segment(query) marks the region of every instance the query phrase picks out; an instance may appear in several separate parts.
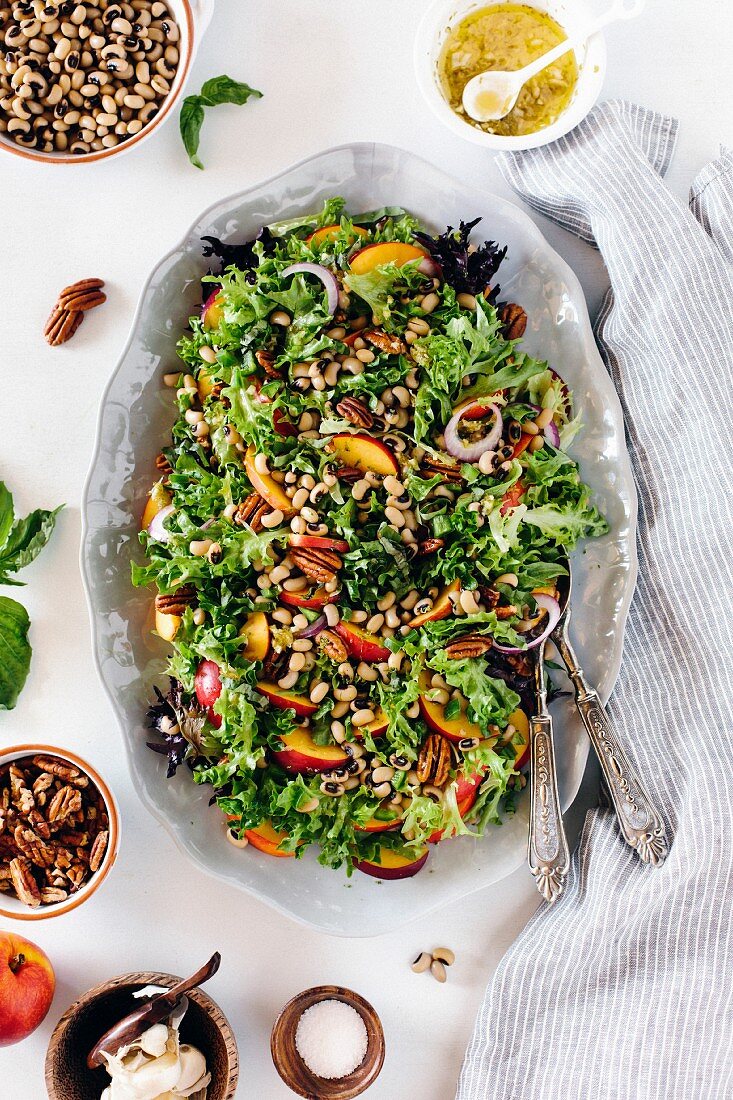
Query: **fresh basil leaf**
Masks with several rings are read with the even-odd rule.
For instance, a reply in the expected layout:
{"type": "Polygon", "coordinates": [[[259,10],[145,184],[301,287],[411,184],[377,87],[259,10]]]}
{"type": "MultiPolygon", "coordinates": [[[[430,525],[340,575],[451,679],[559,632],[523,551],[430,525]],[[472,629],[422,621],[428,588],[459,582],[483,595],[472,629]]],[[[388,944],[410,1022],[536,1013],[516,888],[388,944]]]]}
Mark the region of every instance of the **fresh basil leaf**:
{"type": "Polygon", "coordinates": [[[190,161],[196,167],[203,170],[204,166],[197,155],[200,137],[200,133],[204,118],[204,107],[199,96],[193,96],[185,97],[180,114],[180,131],[183,142],[190,161]]]}
{"type": "Polygon", "coordinates": [[[47,542],[54,528],[56,517],[60,508],[53,511],[37,509],[21,520],[15,522],[0,552],[0,577],[8,572],[16,572],[33,561],[47,542]]]}
{"type": "Polygon", "coordinates": [[[239,82],[225,75],[207,80],[202,87],[200,97],[203,106],[214,106],[226,103],[241,105],[245,104],[250,97],[261,98],[262,93],[243,82],[239,82]]]}
{"type": "Polygon", "coordinates": [[[212,107],[226,103],[243,105],[252,97],[261,98],[262,93],[246,84],[223,75],[212,78],[204,83],[200,94],[186,97],[182,106],[179,123],[181,136],[190,161],[196,167],[203,170],[204,166],[198,156],[200,137],[206,107],[212,107]]]}
{"type": "Polygon", "coordinates": [[[0,482],[0,548],[2,548],[12,527],[14,518],[13,499],[12,495],[3,482],[0,482]]]}
{"type": "Polygon", "coordinates": [[[30,622],[27,612],[17,601],[0,595],[0,652],[2,656],[0,663],[0,710],[9,710],[14,708],[28,674],[32,650],[27,638],[30,622]]]}

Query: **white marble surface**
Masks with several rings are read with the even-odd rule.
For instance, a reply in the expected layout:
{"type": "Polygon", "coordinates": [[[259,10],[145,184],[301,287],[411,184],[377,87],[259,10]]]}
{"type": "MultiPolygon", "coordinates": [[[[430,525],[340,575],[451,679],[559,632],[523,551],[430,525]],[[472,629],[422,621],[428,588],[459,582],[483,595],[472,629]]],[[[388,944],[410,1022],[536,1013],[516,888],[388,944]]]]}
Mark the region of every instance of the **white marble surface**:
{"type": "MultiPolygon", "coordinates": [[[[264,99],[243,108],[219,107],[206,121],[201,150],[206,172],[188,167],[173,122],[157,139],[124,157],[98,166],[44,169],[6,156],[0,162],[3,228],[0,258],[5,308],[0,311],[1,392],[0,475],[14,490],[19,510],[67,502],[51,546],[24,576],[29,585],[19,593],[32,614],[33,668],[17,710],[0,716],[1,744],[37,741],[73,748],[96,763],[118,794],[124,820],[122,852],[116,870],[92,902],[67,917],[38,924],[30,931],[55,964],[59,987],[50,1014],[35,1035],[17,1047],[0,1049],[0,1093],[4,1100],[42,1100],[44,1052],[54,1023],[76,995],[109,976],[141,967],[188,973],[218,947],[225,960],[210,988],[236,1029],[242,1062],[240,1097],[273,1100],[290,1096],[272,1069],[267,1042],[272,1021],[286,998],[309,985],[333,981],[353,987],[372,1000],[382,1016],[388,1044],[384,1071],[369,1095],[376,1100],[449,1100],[484,987],[500,958],[536,907],[535,892],[523,869],[494,888],[376,940],[335,940],[309,931],[191,868],[142,807],[128,779],[112,714],[92,666],[86,610],[77,563],[80,524],[79,503],[95,428],[98,399],[127,334],[139,288],[150,268],[208,204],[317,150],[345,141],[375,138],[411,149],[460,175],[469,174],[500,194],[507,191],[489,156],[443,130],[424,110],[412,79],[412,33],[423,6],[418,0],[221,0],[191,77],[191,88],[224,71],[265,91],[264,99]],[[109,303],[90,317],[70,346],[51,350],[41,338],[43,323],[61,285],[94,274],[107,280],[109,303]],[[446,987],[411,973],[407,964],[415,951],[442,943],[453,946],[458,956],[446,987]]],[[[609,29],[608,96],[624,96],[679,116],[682,126],[669,184],[683,198],[696,171],[733,137],[729,76],[733,10],[726,0],[651,0],[637,24],[609,29]]],[[[544,222],[546,235],[581,275],[593,313],[606,284],[598,254],[544,222]]],[[[595,789],[592,776],[580,797],[588,805],[595,789]]]]}

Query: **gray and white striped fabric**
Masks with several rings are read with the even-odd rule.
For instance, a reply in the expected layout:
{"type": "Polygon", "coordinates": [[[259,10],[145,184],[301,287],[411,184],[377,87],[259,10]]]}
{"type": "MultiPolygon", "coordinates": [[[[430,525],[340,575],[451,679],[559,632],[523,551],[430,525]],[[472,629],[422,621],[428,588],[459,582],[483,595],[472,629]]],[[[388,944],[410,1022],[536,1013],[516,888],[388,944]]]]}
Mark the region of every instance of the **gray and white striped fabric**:
{"type": "Polygon", "coordinates": [[[673,841],[670,854],[661,869],[644,866],[621,841],[612,812],[602,807],[588,814],[565,893],[551,910],[543,905],[503,961],[485,996],[461,1073],[457,1100],[721,1100],[733,1098],[733,796],[731,714],[733,695],[733,530],[731,449],[733,390],[733,158],[728,150],[700,174],[692,189],[689,210],[672,197],[661,178],[674,149],[676,123],[627,103],[610,101],[597,108],[573,133],[545,148],[500,159],[503,173],[518,193],[535,209],[600,248],[613,286],[597,321],[597,338],[624,407],[630,450],[640,497],[638,586],[627,629],[623,667],[609,707],[631,757],[642,764],[673,841]]]}

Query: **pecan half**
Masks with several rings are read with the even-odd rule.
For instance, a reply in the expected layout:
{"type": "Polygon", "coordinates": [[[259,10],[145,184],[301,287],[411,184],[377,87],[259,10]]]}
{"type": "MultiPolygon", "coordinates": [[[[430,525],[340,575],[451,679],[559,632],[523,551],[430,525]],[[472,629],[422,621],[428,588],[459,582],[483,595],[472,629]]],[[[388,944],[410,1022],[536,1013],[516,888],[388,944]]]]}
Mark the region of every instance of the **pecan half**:
{"type": "Polygon", "coordinates": [[[369,329],[361,332],[362,338],[386,354],[397,355],[403,355],[407,353],[407,346],[401,338],[378,329],[369,329]]]}
{"type": "Polygon", "coordinates": [[[49,839],[51,835],[51,831],[49,825],[41,813],[37,809],[33,809],[27,816],[29,826],[34,830],[37,835],[45,840],[49,839]]]}
{"type": "Polygon", "coordinates": [[[43,868],[52,866],[54,862],[54,849],[29,828],[19,824],[15,829],[13,836],[18,850],[25,858],[35,865],[43,868]]]}
{"type": "Polygon", "coordinates": [[[446,655],[452,660],[460,660],[480,657],[489,651],[493,644],[491,637],[475,634],[466,634],[449,643],[445,648],[446,655]]]}
{"type": "Polygon", "coordinates": [[[183,615],[187,607],[191,606],[195,599],[195,590],[192,586],[184,585],[171,594],[158,594],[155,598],[155,609],[162,614],[171,615],[183,615]]]}
{"type": "Polygon", "coordinates": [[[420,472],[425,478],[430,478],[436,475],[440,475],[444,480],[452,483],[459,484],[464,480],[462,475],[460,466],[456,463],[445,462],[435,459],[429,455],[425,455],[420,464],[420,472]]]}
{"type": "Polygon", "coordinates": [[[342,566],[342,560],[338,553],[329,549],[322,549],[300,547],[290,550],[290,556],[295,564],[304,574],[320,584],[334,580],[338,571],[342,566]]]}
{"type": "Polygon", "coordinates": [[[274,366],[274,357],[273,353],[265,350],[257,350],[254,354],[258,364],[263,370],[266,376],[273,378],[282,378],[281,372],[274,366]]]}
{"type": "Polygon", "coordinates": [[[415,557],[424,557],[436,552],[445,545],[445,541],[441,538],[428,538],[418,543],[415,557]]]}
{"type": "Polygon", "coordinates": [[[55,307],[48,319],[44,331],[44,335],[47,341],[52,347],[59,346],[71,339],[84,319],[84,313],[80,311],[71,311],[67,309],[55,307]]]}
{"type": "Polygon", "coordinates": [[[242,527],[247,525],[256,533],[262,530],[262,518],[271,511],[270,507],[264,499],[257,493],[252,493],[239,504],[232,518],[232,524],[242,527]]]}
{"type": "Polygon", "coordinates": [[[39,755],[32,758],[32,762],[35,767],[77,787],[88,787],[89,779],[76,767],[60,759],[39,755]]]}
{"type": "Polygon", "coordinates": [[[330,630],[322,630],[318,638],[320,648],[328,658],[337,664],[341,664],[348,659],[348,651],[344,643],[340,637],[330,630]]]}
{"type": "Polygon", "coordinates": [[[96,288],[78,289],[70,288],[59,296],[57,307],[74,312],[86,312],[106,302],[106,295],[100,290],[96,288]]]}
{"type": "Polygon", "coordinates": [[[481,597],[481,601],[489,611],[496,608],[500,598],[500,593],[491,587],[486,585],[478,584],[478,590],[481,597]]]}
{"type": "Polygon", "coordinates": [[[364,476],[363,471],[355,467],[344,466],[337,469],[337,478],[349,484],[354,484],[364,476]]]}
{"type": "Polygon", "coordinates": [[[92,872],[97,871],[102,864],[107,847],[109,836],[108,831],[104,830],[96,835],[89,857],[89,867],[92,872]]]}
{"type": "Polygon", "coordinates": [[[65,900],[68,896],[68,892],[64,889],[53,886],[42,887],[40,894],[41,900],[43,904],[54,904],[65,900]]]}
{"type": "Polygon", "coordinates": [[[41,903],[41,894],[32,871],[31,865],[28,859],[22,857],[18,857],[10,861],[9,867],[13,886],[19,900],[33,908],[38,907],[41,903]]]}
{"type": "Polygon", "coordinates": [[[417,778],[420,783],[430,783],[437,787],[443,787],[448,780],[452,756],[449,742],[441,734],[431,734],[426,739],[421,748],[416,767],[417,778]]]}
{"type": "Polygon", "coordinates": [[[59,827],[73,814],[77,813],[81,808],[81,792],[66,784],[56,792],[48,808],[47,817],[49,824],[59,827]]]}
{"type": "Polygon", "coordinates": [[[337,403],[336,410],[340,416],[356,426],[368,429],[373,427],[375,418],[365,403],[358,398],[350,397],[347,396],[337,403]]]}
{"type": "Polygon", "coordinates": [[[59,300],[71,296],[94,291],[99,291],[105,285],[103,280],[96,278],[89,278],[80,280],[63,288],[59,295],[59,300]]]}
{"type": "Polygon", "coordinates": [[[155,467],[165,476],[172,474],[172,467],[168,459],[162,451],[156,456],[155,463],[155,467]]]}
{"type": "Polygon", "coordinates": [[[524,335],[527,324],[527,315],[524,309],[516,303],[506,303],[499,309],[499,317],[502,323],[503,334],[507,340],[515,340],[520,338],[524,335]]]}
{"type": "Polygon", "coordinates": [[[497,619],[502,620],[508,619],[517,614],[517,608],[511,604],[504,607],[496,607],[495,612],[497,619]]]}

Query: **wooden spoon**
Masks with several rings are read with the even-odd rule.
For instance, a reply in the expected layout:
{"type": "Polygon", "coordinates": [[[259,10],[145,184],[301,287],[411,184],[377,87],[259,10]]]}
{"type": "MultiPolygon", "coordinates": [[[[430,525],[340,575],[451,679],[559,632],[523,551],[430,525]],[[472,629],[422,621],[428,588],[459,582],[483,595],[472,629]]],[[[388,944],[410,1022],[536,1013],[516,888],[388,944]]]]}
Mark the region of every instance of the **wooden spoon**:
{"type": "Polygon", "coordinates": [[[104,1064],[103,1054],[114,1055],[123,1047],[127,1046],[138,1038],[151,1027],[169,1017],[185,994],[208,980],[218,971],[221,960],[220,953],[216,952],[206,964],[190,977],[177,983],[168,990],[154,996],[121,1020],[106,1032],[95,1045],[87,1057],[87,1065],[91,1070],[104,1064]]]}

